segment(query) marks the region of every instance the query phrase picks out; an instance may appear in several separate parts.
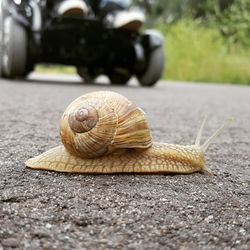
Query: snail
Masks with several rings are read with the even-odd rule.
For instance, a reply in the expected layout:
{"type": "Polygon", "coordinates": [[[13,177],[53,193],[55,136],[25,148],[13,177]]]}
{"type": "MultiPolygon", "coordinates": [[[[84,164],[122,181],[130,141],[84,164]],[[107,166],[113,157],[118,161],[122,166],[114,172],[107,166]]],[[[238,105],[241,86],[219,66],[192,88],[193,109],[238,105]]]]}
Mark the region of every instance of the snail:
{"type": "Polygon", "coordinates": [[[220,128],[201,146],[201,137],[206,118],[203,122],[199,131],[194,145],[187,146],[153,142],[148,124],[143,110],[125,97],[117,93],[109,91],[97,91],[80,96],[69,105],[62,116],[60,123],[60,134],[63,145],[54,148],[36,157],[30,159],[26,162],[26,166],[33,169],[48,170],[61,172],[106,174],[115,173],[177,173],[186,174],[196,172],[201,172],[206,170],[205,161],[205,152],[212,141],[227,127],[231,120],[220,128]]]}

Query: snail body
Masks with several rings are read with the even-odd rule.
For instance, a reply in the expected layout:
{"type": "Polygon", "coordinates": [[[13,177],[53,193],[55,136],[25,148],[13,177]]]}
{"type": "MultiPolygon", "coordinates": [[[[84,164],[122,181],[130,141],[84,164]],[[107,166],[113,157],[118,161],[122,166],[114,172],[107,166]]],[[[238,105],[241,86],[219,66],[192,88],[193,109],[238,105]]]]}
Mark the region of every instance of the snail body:
{"type": "Polygon", "coordinates": [[[84,173],[106,174],[111,173],[179,173],[186,174],[204,170],[204,154],[193,146],[180,146],[171,144],[155,143],[149,149],[145,150],[128,149],[120,153],[115,153],[95,158],[83,158],[73,155],[62,146],[59,146],[50,150],[39,156],[29,160],[26,164],[31,168],[58,171],[61,172],[84,173]]]}
{"type": "Polygon", "coordinates": [[[36,157],[30,159],[26,162],[26,166],[35,169],[42,169],[62,172],[106,174],[111,173],[179,173],[186,174],[205,170],[205,151],[213,139],[218,136],[228,123],[223,126],[201,146],[200,144],[201,136],[205,121],[204,120],[196,139],[195,145],[186,146],[163,143],[152,142],[152,138],[144,112],[133,103],[123,96],[114,92],[106,91],[93,92],[82,96],[71,103],[65,111],[61,119],[60,126],[60,134],[63,145],[54,148],[36,157]]]}

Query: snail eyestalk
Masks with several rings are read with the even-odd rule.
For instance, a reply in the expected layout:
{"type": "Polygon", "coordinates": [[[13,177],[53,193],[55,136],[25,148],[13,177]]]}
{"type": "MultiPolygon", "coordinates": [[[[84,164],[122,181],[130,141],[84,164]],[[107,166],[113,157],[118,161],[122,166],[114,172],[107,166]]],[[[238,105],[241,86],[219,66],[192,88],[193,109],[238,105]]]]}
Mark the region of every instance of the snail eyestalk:
{"type": "MultiPolygon", "coordinates": [[[[201,147],[202,151],[205,152],[211,143],[226,129],[234,120],[234,118],[230,118],[228,121],[217,130],[215,131],[213,135],[209,137],[201,147]]],[[[201,130],[202,129],[203,129],[204,124],[203,124],[202,124],[201,130]]],[[[206,118],[205,117],[204,122],[202,123],[205,123],[206,118]]]]}
{"type": "Polygon", "coordinates": [[[206,114],[205,118],[204,118],[200,128],[197,135],[195,142],[195,146],[200,147],[200,144],[202,135],[204,128],[204,126],[207,120],[207,116],[206,114]]]}

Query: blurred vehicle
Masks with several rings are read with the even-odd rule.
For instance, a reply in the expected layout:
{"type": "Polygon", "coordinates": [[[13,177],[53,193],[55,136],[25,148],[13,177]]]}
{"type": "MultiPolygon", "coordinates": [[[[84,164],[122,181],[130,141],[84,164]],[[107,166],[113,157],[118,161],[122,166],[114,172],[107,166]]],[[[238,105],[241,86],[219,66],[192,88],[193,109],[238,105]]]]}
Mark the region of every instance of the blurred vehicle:
{"type": "Polygon", "coordinates": [[[111,83],[118,84],[126,84],[132,76],[136,76],[140,84],[144,86],[152,86],[160,79],[164,66],[163,37],[160,32],[153,30],[145,30],[142,32],[129,31],[124,29],[117,29],[105,27],[105,25],[93,15],[81,18],[56,16],[51,11],[46,0],[0,0],[0,76],[7,78],[18,78],[27,76],[34,68],[36,64],[41,63],[71,65],[76,66],[78,74],[86,81],[93,82],[95,78],[102,74],[107,75],[111,83]]]}

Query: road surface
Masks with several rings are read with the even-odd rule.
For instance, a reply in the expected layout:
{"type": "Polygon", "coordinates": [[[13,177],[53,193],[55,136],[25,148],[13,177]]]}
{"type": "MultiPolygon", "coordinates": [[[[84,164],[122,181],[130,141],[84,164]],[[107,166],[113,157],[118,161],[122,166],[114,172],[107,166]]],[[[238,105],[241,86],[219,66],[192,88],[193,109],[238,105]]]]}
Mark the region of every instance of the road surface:
{"type": "Polygon", "coordinates": [[[100,83],[95,85],[81,83],[76,76],[43,76],[35,74],[27,81],[0,80],[0,249],[144,249],[234,249],[249,250],[250,244],[250,88],[237,86],[163,82],[159,83],[155,88],[141,88],[134,84],[124,87],[115,87],[100,83]],[[230,117],[235,117],[235,122],[210,147],[206,154],[207,166],[213,175],[197,173],[190,175],[89,175],[67,174],[26,169],[24,163],[27,159],[59,144],[58,122],[62,113],[68,104],[78,96],[87,92],[106,89],[116,91],[130,98],[146,112],[152,132],[155,141],[184,144],[193,143],[202,120],[208,113],[208,121],[205,128],[203,139],[207,138],[230,117]]]}

